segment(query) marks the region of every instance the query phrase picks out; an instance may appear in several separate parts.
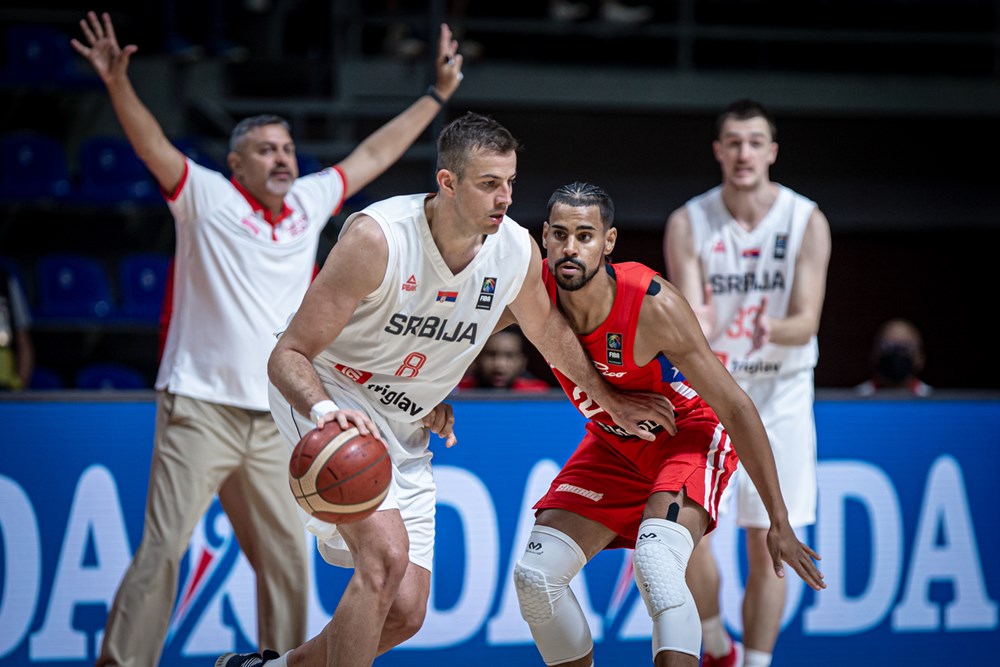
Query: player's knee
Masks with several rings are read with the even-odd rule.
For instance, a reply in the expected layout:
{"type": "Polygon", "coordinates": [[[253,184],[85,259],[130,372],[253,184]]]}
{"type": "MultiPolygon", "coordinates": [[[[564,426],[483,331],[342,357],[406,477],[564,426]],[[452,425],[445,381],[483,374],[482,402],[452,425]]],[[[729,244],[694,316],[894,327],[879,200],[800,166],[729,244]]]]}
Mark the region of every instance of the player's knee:
{"type": "Polygon", "coordinates": [[[354,579],[364,588],[390,600],[395,598],[407,569],[409,562],[408,550],[401,549],[397,546],[391,546],[376,553],[368,554],[355,559],[355,570],[354,579]]]}
{"type": "Polygon", "coordinates": [[[526,550],[514,568],[514,581],[522,616],[530,625],[544,623],[552,617],[554,606],[565,593],[571,580],[585,564],[585,556],[573,540],[559,531],[545,526],[536,526],[531,533],[526,550]]]}
{"type": "Polygon", "coordinates": [[[547,665],[556,665],[583,658],[594,649],[588,623],[568,584],[586,563],[586,556],[572,538],[550,527],[536,526],[532,531],[525,553],[514,568],[514,581],[522,616],[529,626],[540,654],[547,665]]]}
{"type": "Polygon", "coordinates": [[[633,567],[636,581],[650,616],[654,621],[653,642],[653,656],[664,649],[698,656],[700,651],[701,635],[700,622],[695,604],[685,578],[687,564],[694,546],[690,533],[678,523],[661,519],[647,519],[640,525],[639,536],[633,556],[633,567]]]}

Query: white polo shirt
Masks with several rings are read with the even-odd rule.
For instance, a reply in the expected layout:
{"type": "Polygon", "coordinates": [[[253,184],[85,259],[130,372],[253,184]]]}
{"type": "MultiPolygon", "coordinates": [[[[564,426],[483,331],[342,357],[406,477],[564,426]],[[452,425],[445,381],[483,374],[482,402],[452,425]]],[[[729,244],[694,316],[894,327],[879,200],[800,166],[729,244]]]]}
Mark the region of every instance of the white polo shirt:
{"type": "Polygon", "coordinates": [[[175,220],[176,246],[173,275],[172,314],[155,387],[202,400],[254,410],[268,411],[266,362],[276,341],[273,333],[283,327],[289,315],[298,308],[313,276],[321,230],[343,204],[346,184],[344,174],[334,167],[296,179],[285,198],[283,211],[276,217],[236,182],[187,159],[185,172],[175,193],[166,200],[175,220]]]}

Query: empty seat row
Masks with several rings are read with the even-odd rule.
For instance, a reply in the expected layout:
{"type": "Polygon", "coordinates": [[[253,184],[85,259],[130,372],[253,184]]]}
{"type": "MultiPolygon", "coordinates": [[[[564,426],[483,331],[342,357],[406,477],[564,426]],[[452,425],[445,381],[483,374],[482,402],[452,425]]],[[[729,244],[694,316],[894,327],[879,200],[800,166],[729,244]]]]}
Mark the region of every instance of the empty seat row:
{"type": "Polygon", "coordinates": [[[18,132],[4,136],[0,141],[0,199],[21,202],[42,199],[66,200],[73,199],[100,204],[112,204],[128,201],[152,203],[162,201],[156,181],[125,139],[118,137],[92,137],[82,142],[78,154],[78,178],[73,177],[64,145],[48,135],[32,132],[18,132]]]}
{"type": "MultiPolygon", "coordinates": [[[[63,319],[67,318],[104,319],[117,318],[131,320],[156,321],[159,316],[168,278],[170,256],[158,253],[137,253],[122,257],[117,263],[117,299],[108,271],[100,260],[90,256],[68,253],[53,253],[39,257],[34,272],[35,295],[33,313],[38,318],[63,319]]],[[[9,270],[19,276],[21,268],[12,259],[0,260],[9,270]]],[[[25,283],[22,276],[20,282],[25,283]]]]}
{"type": "MultiPolygon", "coordinates": [[[[26,202],[34,200],[81,201],[103,205],[125,202],[151,203],[163,201],[158,186],[147,168],[138,158],[126,139],[116,136],[95,136],[82,141],[77,155],[78,177],[74,177],[66,151],[62,143],[43,133],[24,131],[10,133],[0,138],[0,200],[11,202],[26,202]]],[[[207,153],[196,138],[174,139],[174,145],[192,160],[208,168],[225,173],[225,169],[207,153]]],[[[298,156],[300,174],[321,170],[321,163],[315,156],[303,154],[298,156]]]]}
{"type": "Polygon", "coordinates": [[[29,385],[30,390],[56,390],[68,388],[91,390],[112,390],[145,389],[152,387],[141,372],[131,366],[117,362],[101,361],[85,365],[74,374],[72,386],[67,387],[61,375],[52,369],[39,366],[34,369],[29,385]]]}
{"type": "Polygon", "coordinates": [[[0,86],[8,88],[34,88],[57,87],[63,91],[75,89],[83,90],[102,86],[101,81],[86,62],[75,53],[70,45],[70,34],[49,25],[25,23],[9,26],[3,34],[4,65],[0,71],[0,86]]]}

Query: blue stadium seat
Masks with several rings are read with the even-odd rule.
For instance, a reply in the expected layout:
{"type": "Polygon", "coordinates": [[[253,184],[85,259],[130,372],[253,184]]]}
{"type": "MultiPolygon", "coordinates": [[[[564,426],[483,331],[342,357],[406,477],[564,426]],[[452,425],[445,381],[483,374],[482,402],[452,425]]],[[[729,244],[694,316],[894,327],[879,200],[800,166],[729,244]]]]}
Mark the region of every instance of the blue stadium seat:
{"type": "Polygon", "coordinates": [[[86,139],[81,145],[79,154],[80,172],[80,193],[84,200],[94,203],[111,204],[129,201],[140,202],[161,202],[159,187],[148,170],[135,154],[130,144],[124,138],[99,136],[86,139]]]}
{"type": "Polygon", "coordinates": [[[94,258],[68,253],[55,253],[40,257],[37,266],[37,283],[38,316],[53,318],[106,318],[114,313],[114,305],[108,277],[103,265],[94,258]]]}
{"type": "Polygon", "coordinates": [[[43,367],[35,366],[28,384],[28,390],[56,390],[64,388],[63,380],[59,374],[51,369],[43,367]]]}
{"type": "Polygon", "coordinates": [[[136,253],[122,258],[118,265],[120,301],[120,315],[124,317],[158,321],[166,286],[170,257],[164,254],[150,253],[136,253]]]}
{"type": "Polygon", "coordinates": [[[31,24],[10,25],[5,31],[3,39],[4,51],[4,67],[0,74],[0,85],[8,87],[31,88],[57,86],[62,90],[77,88],[89,88],[101,85],[100,80],[93,72],[83,68],[83,62],[70,47],[70,34],[47,25],[31,24]]]}
{"type": "Polygon", "coordinates": [[[49,136],[30,132],[19,132],[6,135],[0,140],[0,198],[10,201],[25,201],[65,197],[72,191],[67,157],[63,145],[49,136]]]}
{"type": "Polygon", "coordinates": [[[139,371],[126,365],[114,362],[96,362],[80,368],[75,379],[75,385],[78,389],[101,390],[124,389],[144,389],[148,387],[145,379],[139,371]]]}

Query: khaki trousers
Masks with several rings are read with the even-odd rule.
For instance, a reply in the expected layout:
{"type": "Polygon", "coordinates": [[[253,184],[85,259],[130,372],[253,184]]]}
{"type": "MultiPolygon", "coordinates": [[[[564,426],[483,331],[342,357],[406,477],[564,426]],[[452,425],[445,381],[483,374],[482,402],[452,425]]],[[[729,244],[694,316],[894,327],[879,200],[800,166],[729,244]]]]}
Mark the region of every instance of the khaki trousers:
{"type": "Polygon", "coordinates": [[[153,667],[159,660],[174,603],[180,564],[195,526],[217,493],[245,555],[257,574],[258,638],[261,647],[285,652],[305,642],[307,627],[307,551],[300,519],[287,482],[288,449],[279,434],[270,413],[226,406],[160,391],[157,396],[157,418],[142,541],[120,585],[107,621],[97,666],[153,667]]]}

